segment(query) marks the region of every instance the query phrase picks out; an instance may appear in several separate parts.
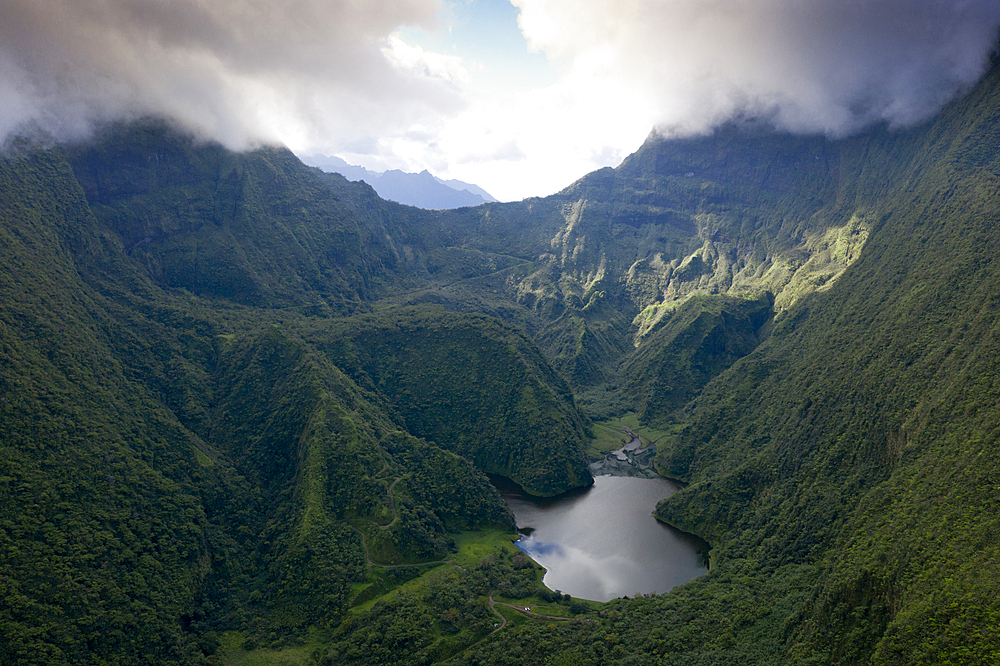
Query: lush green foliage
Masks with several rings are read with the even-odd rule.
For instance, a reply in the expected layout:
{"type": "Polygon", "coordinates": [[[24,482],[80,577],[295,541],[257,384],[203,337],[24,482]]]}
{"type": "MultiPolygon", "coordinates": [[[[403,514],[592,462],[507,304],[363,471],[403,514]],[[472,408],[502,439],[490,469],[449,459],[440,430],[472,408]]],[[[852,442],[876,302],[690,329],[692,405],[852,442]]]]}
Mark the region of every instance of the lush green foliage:
{"type": "Polygon", "coordinates": [[[440,308],[427,307],[394,309],[376,315],[365,315],[324,325],[317,335],[317,344],[361,385],[386,395],[410,432],[470,458],[481,470],[510,477],[531,493],[549,496],[592,482],[582,451],[583,427],[566,384],[520,331],[495,319],[476,315],[454,315],[440,308]]]}
{"type": "MultiPolygon", "coordinates": [[[[0,393],[0,620],[0,661],[7,663],[199,663],[214,654],[220,630],[239,629],[260,645],[340,619],[351,599],[351,583],[366,577],[365,554],[353,523],[369,533],[374,546],[400,560],[442,557],[454,546],[444,526],[513,525],[509,512],[485,478],[461,458],[412,437],[393,436],[391,453],[379,441],[397,423],[324,356],[291,334],[301,315],[208,303],[182,291],[161,290],[163,275],[148,271],[150,257],[127,252],[122,233],[99,203],[89,203],[75,176],[85,163],[95,168],[89,176],[113,190],[114,174],[135,163],[121,156],[77,158],[75,173],[60,151],[23,150],[0,160],[1,284],[0,350],[3,360],[0,393]],[[113,166],[111,177],[96,167],[113,166]]],[[[145,197],[167,197],[157,204],[171,210],[179,196],[201,197],[202,176],[175,165],[172,172],[153,174],[145,197]]],[[[211,147],[198,149],[186,144],[186,159],[236,159],[211,147]]],[[[247,167],[274,156],[267,153],[241,158],[247,167]]],[[[131,215],[145,208],[120,205],[131,215]]]]}
{"type": "Polygon", "coordinates": [[[655,328],[648,332],[645,341],[623,364],[622,373],[625,379],[624,391],[631,396],[642,422],[664,422],[696,395],[705,384],[737,360],[750,353],[758,344],[773,314],[773,298],[768,294],[754,301],[721,296],[695,296],[683,302],[655,328]]]}
{"type": "Polygon", "coordinates": [[[755,557],[766,563],[817,562],[824,572],[788,639],[789,658],[884,663],[988,663],[995,658],[998,581],[995,577],[997,532],[997,359],[998,263],[998,142],[995,129],[1000,111],[1000,71],[995,70],[986,84],[916,135],[882,135],[883,153],[897,153],[898,142],[923,142],[905,165],[900,191],[877,206],[879,220],[860,259],[824,296],[815,296],[777,322],[771,339],[709,386],[689,416],[690,424],[660,456],[662,468],[693,483],[660,506],[658,515],[712,539],[717,567],[731,557],[755,557]]]}
{"type": "Polygon", "coordinates": [[[302,167],[286,150],[269,149],[238,155],[185,138],[156,122],[111,128],[95,142],[73,147],[9,146],[0,161],[0,662],[20,664],[219,663],[218,649],[284,648],[306,636],[322,649],[287,652],[320,662],[478,663],[991,663],[1000,651],[1000,579],[997,575],[1000,312],[1000,68],[925,127],[893,132],[881,128],[844,140],[784,136],[736,124],[690,141],[652,139],[618,169],[595,172],[554,197],[447,212],[422,211],[380,201],[368,187],[302,167]],[[672,423],[657,439],[659,470],[690,484],[657,507],[658,517],[712,541],[712,572],[670,594],[611,602],[594,612],[563,598],[558,614],[578,619],[547,623],[497,607],[512,623],[495,634],[489,599],[557,598],[538,587],[538,573],[519,552],[497,550],[454,564],[467,530],[510,530],[512,517],[478,468],[510,476],[535,493],[549,495],[590,481],[582,450],[587,427],[571,388],[592,417],[610,418],[634,409],[644,423],[672,423]]]}
{"type": "Polygon", "coordinates": [[[294,305],[314,312],[349,312],[383,289],[383,282],[395,276],[396,253],[385,237],[362,225],[350,209],[337,199],[319,176],[304,168],[288,150],[268,149],[255,152],[251,160],[214,145],[200,145],[157,122],[148,121],[134,125],[108,128],[101,140],[74,147],[67,153],[96,217],[119,237],[124,252],[161,286],[185,289],[198,296],[217,297],[254,305],[294,305]]]}
{"type": "Polygon", "coordinates": [[[320,664],[360,664],[375,666],[382,664],[429,664],[455,656],[493,631],[499,619],[490,609],[488,601],[493,590],[502,590],[519,598],[532,596],[539,588],[537,569],[529,559],[518,551],[506,549],[484,557],[474,567],[462,568],[448,563],[377,602],[371,610],[350,617],[332,634],[330,645],[318,660],[320,664]]]}

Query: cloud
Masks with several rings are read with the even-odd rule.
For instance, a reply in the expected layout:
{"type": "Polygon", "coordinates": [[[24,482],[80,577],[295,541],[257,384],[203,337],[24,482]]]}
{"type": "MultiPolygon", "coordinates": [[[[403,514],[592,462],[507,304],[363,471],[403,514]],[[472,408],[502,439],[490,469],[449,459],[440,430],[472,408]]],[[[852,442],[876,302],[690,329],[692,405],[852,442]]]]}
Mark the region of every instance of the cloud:
{"type": "MultiPolygon", "coordinates": [[[[654,125],[667,135],[702,133],[729,118],[750,115],[794,131],[844,135],[881,120],[898,127],[923,120],[978,79],[996,42],[1000,8],[998,0],[511,0],[520,11],[518,23],[529,44],[548,58],[527,58],[512,52],[518,40],[506,40],[490,66],[442,37],[433,48],[406,42],[400,26],[422,26],[431,32],[458,9],[497,8],[481,0],[105,0],[1,0],[0,13],[0,139],[30,126],[61,140],[83,137],[100,121],[155,115],[169,116],[196,133],[236,149],[274,141],[305,152],[333,153],[370,168],[434,169],[437,175],[476,183],[503,200],[553,193],[594,168],[617,164],[623,155],[635,150],[654,125]],[[519,66],[503,69],[504,57],[519,66]]],[[[488,11],[468,17],[480,43],[490,40],[489,20],[514,20],[511,12],[488,11]]]]}
{"type": "Polygon", "coordinates": [[[669,134],[700,133],[735,115],[750,115],[772,121],[778,127],[800,132],[823,132],[837,137],[881,120],[900,127],[925,119],[980,77],[997,39],[1000,5],[996,0],[512,0],[521,10],[520,25],[531,46],[560,62],[571,75],[597,89],[612,83],[645,92],[659,125],[669,134]]]}
{"type": "Polygon", "coordinates": [[[457,83],[467,83],[469,79],[469,74],[462,59],[456,56],[441,54],[427,51],[418,46],[412,46],[404,42],[396,33],[389,37],[388,46],[382,49],[383,55],[398,68],[408,71],[416,75],[457,83]]]}
{"type": "Polygon", "coordinates": [[[282,3],[256,0],[5,0],[0,6],[0,92],[5,100],[0,113],[0,135],[5,136],[29,123],[60,139],[84,136],[95,122],[153,114],[169,116],[203,135],[237,149],[263,141],[307,142],[322,137],[325,143],[359,141],[374,134],[402,131],[425,118],[456,112],[465,103],[454,81],[462,75],[455,62],[410,52],[389,37],[401,24],[430,25],[438,12],[438,0],[383,0],[373,3],[350,0],[290,0],[282,3]]]}
{"type": "Polygon", "coordinates": [[[486,141],[485,150],[481,150],[484,146],[475,147],[472,152],[459,156],[459,162],[520,162],[526,159],[527,155],[523,152],[516,139],[511,139],[496,145],[489,145],[493,142],[486,141]]]}

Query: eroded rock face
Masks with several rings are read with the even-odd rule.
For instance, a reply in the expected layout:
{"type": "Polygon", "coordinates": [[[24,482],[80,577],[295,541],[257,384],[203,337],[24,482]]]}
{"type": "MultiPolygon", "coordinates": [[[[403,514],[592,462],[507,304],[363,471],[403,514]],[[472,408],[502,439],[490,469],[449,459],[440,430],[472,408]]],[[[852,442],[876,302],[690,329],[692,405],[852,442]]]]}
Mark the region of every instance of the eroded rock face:
{"type": "Polygon", "coordinates": [[[778,315],[809,294],[829,289],[848,266],[858,259],[872,229],[878,186],[861,179],[855,169],[869,148],[867,138],[833,141],[820,137],[797,137],[730,125],[702,138],[669,141],[654,135],[617,169],[605,168],[588,175],[555,196],[512,204],[495,204],[444,214],[441,225],[455,234],[448,242],[478,251],[485,260],[496,254],[519,257],[520,265],[490,276],[491,298],[503,299],[524,309],[528,329],[575,389],[616,381],[616,367],[683,303],[697,296],[724,296],[754,300],[770,292],[778,315]]]}

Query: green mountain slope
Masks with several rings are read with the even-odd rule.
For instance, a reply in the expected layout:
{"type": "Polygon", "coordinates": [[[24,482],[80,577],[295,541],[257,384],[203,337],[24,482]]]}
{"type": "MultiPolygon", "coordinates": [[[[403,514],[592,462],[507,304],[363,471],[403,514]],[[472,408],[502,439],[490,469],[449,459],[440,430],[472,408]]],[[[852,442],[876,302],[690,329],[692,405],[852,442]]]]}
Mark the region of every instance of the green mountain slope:
{"type": "Polygon", "coordinates": [[[650,140],[620,168],[596,171],[554,197],[447,212],[422,211],[381,201],[368,187],[303,167],[285,150],[267,149],[240,155],[192,141],[155,122],[112,128],[91,144],[51,148],[11,145],[0,162],[0,660],[6,663],[219,663],[219,640],[278,648],[309,634],[326,644],[301,659],[486,664],[991,663],[1000,649],[997,562],[1000,311],[1000,67],[926,126],[900,132],[879,128],[841,141],[780,135],[743,123],[689,141],[650,140]],[[461,530],[511,529],[513,519],[480,470],[506,474],[542,496],[589,483],[577,398],[594,414],[623,407],[673,428],[658,444],[657,468],[689,484],[657,507],[657,517],[711,541],[712,571],[669,594],[614,601],[578,620],[553,623],[519,618],[492,636],[491,589],[529,597],[538,589],[531,563],[504,550],[432,574],[413,564],[452,558],[461,530]]]}
{"type": "MultiPolygon", "coordinates": [[[[205,663],[218,645],[218,631],[239,630],[259,642],[302,633],[307,626],[339,620],[353,596],[351,585],[368,577],[360,532],[368,533],[370,554],[384,562],[440,559],[453,551],[453,530],[489,527],[513,529],[512,517],[484,476],[460,457],[397,431],[397,424],[370,396],[292,332],[304,322],[297,313],[243,308],[241,293],[197,298],[185,289],[163,289],[162,277],[130,251],[101,203],[92,206],[63,151],[22,148],[0,159],[0,265],[2,269],[0,426],[0,662],[16,664],[105,663],[205,663]]],[[[313,293],[293,292],[307,304],[313,293]]]]}
{"type": "Polygon", "coordinates": [[[193,457],[195,441],[142,386],[132,382],[113,350],[122,331],[109,304],[81,281],[74,255],[84,259],[102,244],[82,193],[65,161],[55,155],[34,154],[0,160],[3,283],[0,331],[3,371],[0,386],[0,502],[3,518],[0,535],[1,657],[5,663],[82,663],[92,660],[135,660],[150,654],[164,661],[182,662],[198,651],[181,634],[179,617],[189,610],[204,579],[208,524],[191,479],[202,475],[193,457]]]}
{"type": "MultiPolygon", "coordinates": [[[[577,390],[619,380],[616,370],[633,345],[642,346],[646,331],[691,296],[725,295],[753,300],[767,292],[774,294],[776,310],[782,311],[809,293],[829,288],[848,265],[856,260],[874,222],[869,211],[887,183],[900,176],[894,168],[918,147],[907,140],[881,141],[876,133],[836,142],[820,137],[791,137],[747,126],[728,125],[708,137],[668,141],[654,135],[617,169],[604,169],[588,175],[556,196],[514,204],[492,204],[442,215],[443,226],[462,241],[467,251],[504,254],[522,263],[489,286],[529,311],[527,327],[577,390]],[[606,303],[611,306],[595,317],[589,313],[606,303]],[[876,169],[876,179],[867,177],[867,169],[876,169]]],[[[459,298],[463,284],[452,283],[449,290],[459,298]]]]}
{"type": "Polygon", "coordinates": [[[987,662],[995,649],[997,579],[990,573],[996,564],[997,393],[997,270],[1000,145],[996,131],[1000,117],[999,73],[995,70],[987,82],[921,133],[922,148],[908,164],[898,191],[878,207],[879,220],[859,261],[826,296],[811,298],[777,325],[766,345],[715,382],[697,404],[690,425],[661,459],[665,467],[696,483],[659,508],[659,516],[718,537],[720,556],[753,556],[775,563],[815,561],[823,567],[822,585],[795,628],[796,650],[856,662],[872,657],[877,663],[934,662],[959,654],[971,662],[987,662]]]}
{"type": "Polygon", "coordinates": [[[767,333],[767,326],[773,316],[773,298],[768,294],[753,300],[721,296],[695,296],[679,304],[657,329],[647,334],[645,342],[628,357],[621,370],[625,383],[624,392],[630,396],[642,423],[659,423],[669,418],[697,394],[707,382],[739,359],[753,351],[767,333]]]}
{"type": "Polygon", "coordinates": [[[593,482],[583,454],[583,424],[576,412],[569,388],[521,332],[496,320],[480,316],[456,315],[427,306],[361,316],[324,326],[316,343],[359,382],[388,397],[409,431],[469,458],[482,470],[509,477],[535,495],[550,496],[593,482]]]}
{"type": "MultiPolygon", "coordinates": [[[[685,411],[686,426],[662,447],[657,461],[662,470],[691,484],[658,506],[658,517],[708,538],[713,544],[711,573],[667,595],[611,602],[593,628],[521,626],[460,661],[469,664],[565,663],[770,664],[799,663],[993,663],[997,658],[996,496],[997,250],[1000,71],[995,67],[983,83],[927,126],[905,132],[874,131],[832,146],[856,161],[837,178],[845,210],[863,209],[871,227],[863,250],[833,285],[801,298],[777,319],[770,336],[750,354],[713,379],[685,411]]],[[[678,367],[667,362],[666,377],[678,367]]]]}
{"type": "Polygon", "coordinates": [[[268,306],[309,305],[326,312],[349,312],[384,290],[384,281],[401,278],[394,270],[398,257],[383,236],[368,229],[324,186],[321,178],[303,165],[286,149],[265,149],[238,156],[215,145],[201,145],[161,123],[147,121],[136,125],[110,127],[97,141],[69,148],[68,157],[96,217],[118,235],[129,258],[160,286],[185,289],[198,296],[221,297],[244,304],[268,306]]]}

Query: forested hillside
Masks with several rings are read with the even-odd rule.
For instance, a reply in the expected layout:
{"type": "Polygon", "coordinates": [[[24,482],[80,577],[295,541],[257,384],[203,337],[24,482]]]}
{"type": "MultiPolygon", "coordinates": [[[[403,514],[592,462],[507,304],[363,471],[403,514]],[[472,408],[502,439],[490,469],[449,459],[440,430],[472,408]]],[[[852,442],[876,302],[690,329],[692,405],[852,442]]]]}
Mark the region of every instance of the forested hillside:
{"type": "Polygon", "coordinates": [[[1000,651],[997,498],[1000,374],[1000,67],[927,125],[903,131],[879,128],[841,140],[783,135],[749,122],[728,125],[705,137],[669,141],[654,135],[617,169],[594,172],[553,197],[449,211],[426,211],[382,201],[368,186],[308,168],[280,147],[239,154],[196,141],[160,120],[108,127],[92,140],[72,146],[15,141],[0,156],[0,662],[18,664],[228,663],[239,657],[300,663],[606,664],[611,663],[991,663],[1000,651]],[[712,542],[710,573],[668,594],[573,607],[577,619],[551,622],[500,613],[493,599],[548,599],[531,562],[509,547],[514,519],[482,472],[509,476],[534,495],[553,495],[592,482],[583,452],[592,420],[628,412],[670,433],[658,443],[657,470],[688,485],[657,507],[657,517],[712,542]]]}
{"type": "MultiPolygon", "coordinates": [[[[358,386],[294,331],[311,330],[300,310],[352,308],[366,287],[355,274],[314,290],[278,256],[272,270],[219,282],[200,281],[204,296],[178,285],[160,260],[228,242],[244,256],[275,240],[232,230],[227,219],[172,213],[181,198],[211,209],[228,195],[190,175],[186,161],[159,184],[132,194],[113,213],[111,204],[90,202],[63,150],[19,146],[2,161],[3,380],[0,398],[0,504],[4,518],[0,532],[2,590],[0,659],[6,663],[197,663],[216,651],[223,630],[239,630],[256,643],[302,635],[307,627],[339,621],[353,596],[351,585],[366,580],[366,558],[388,563],[439,560],[454,552],[454,530],[482,528],[513,529],[513,518],[491,485],[467,461],[416,438],[398,436],[401,421],[387,401],[358,386]],[[264,295],[291,307],[247,307],[264,295]],[[153,240],[135,247],[133,232],[153,240]]],[[[211,147],[196,147],[156,126],[163,152],[185,145],[189,160],[223,158],[244,174],[268,170],[273,151],[238,157],[211,147]]],[[[135,160],[99,159],[112,173],[90,168],[88,185],[107,183],[135,160]]],[[[531,371],[551,374],[536,351],[531,371]]],[[[517,369],[519,356],[496,354],[517,369]]],[[[576,464],[580,452],[571,446],[565,455],[576,464]]],[[[216,256],[209,268],[229,270],[216,256]]],[[[155,173],[167,159],[149,160],[155,173]]]]}
{"type": "Polygon", "coordinates": [[[712,541],[712,572],[669,595],[615,604],[611,622],[586,635],[528,627],[467,659],[469,664],[544,663],[544,645],[559,644],[569,663],[656,662],[676,664],[727,663],[992,663],[998,657],[997,500],[997,355],[1000,294],[997,287],[1000,207],[1000,71],[995,70],[968,98],[949,107],[932,125],[913,132],[876,132],[867,136],[866,183],[846,205],[864,204],[875,223],[860,257],[827,292],[810,295],[778,317],[765,343],[713,380],[679,415],[687,425],[659,449],[659,470],[692,484],[659,505],[657,516],[712,541]]]}
{"type": "Polygon", "coordinates": [[[324,323],[316,333],[316,345],[360,384],[386,396],[399,412],[408,430],[469,458],[480,470],[508,477],[536,496],[551,496],[592,482],[582,451],[584,428],[567,385],[521,332],[494,319],[477,315],[455,315],[436,307],[394,309],[378,316],[363,315],[330,324],[324,323]]]}

